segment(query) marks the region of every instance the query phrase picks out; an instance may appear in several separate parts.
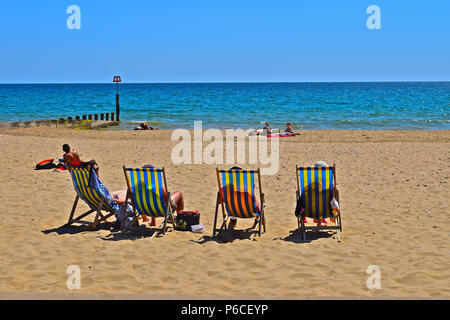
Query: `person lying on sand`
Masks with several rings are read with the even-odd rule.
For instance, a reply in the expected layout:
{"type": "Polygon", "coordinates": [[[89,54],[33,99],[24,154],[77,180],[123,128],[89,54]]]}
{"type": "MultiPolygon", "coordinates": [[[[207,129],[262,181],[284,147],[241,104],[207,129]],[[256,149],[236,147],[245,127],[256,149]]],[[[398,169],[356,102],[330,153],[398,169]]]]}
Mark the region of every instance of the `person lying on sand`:
{"type": "Polygon", "coordinates": [[[83,162],[80,155],[78,153],[75,149],[71,150],[69,145],[65,143],[62,147],[65,154],[63,155],[64,163],[73,166],[80,166],[84,168],[86,168],[89,164],[94,170],[98,177],[99,175],[99,169],[98,165],[95,160],[91,160],[87,162],[83,162]]]}
{"type": "Polygon", "coordinates": [[[149,126],[145,123],[141,123],[140,125],[134,128],[134,130],[158,130],[158,128],[157,127],[153,127],[149,126]]]}

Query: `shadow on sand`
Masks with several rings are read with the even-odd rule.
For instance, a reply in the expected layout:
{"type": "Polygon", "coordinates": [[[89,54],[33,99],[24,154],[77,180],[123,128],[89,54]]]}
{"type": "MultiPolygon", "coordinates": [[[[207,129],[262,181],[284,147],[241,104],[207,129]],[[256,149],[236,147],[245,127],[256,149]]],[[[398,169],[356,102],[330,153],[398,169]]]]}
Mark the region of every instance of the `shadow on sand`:
{"type": "Polygon", "coordinates": [[[309,243],[315,240],[317,240],[321,238],[328,238],[333,237],[334,233],[327,232],[321,231],[310,231],[306,232],[306,240],[303,240],[300,232],[298,229],[294,230],[289,231],[289,235],[283,238],[280,237],[272,239],[275,240],[279,240],[291,242],[296,243],[309,243]]]}
{"type": "Polygon", "coordinates": [[[198,240],[190,240],[199,244],[203,244],[207,242],[214,241],[218,243],[230,243],[236,240],[251,240],[255,241],[258,236],[257,231],[254,229],[248,228],[250,229],[238,230],[232,230],[224,229],[220,231],[214,236],[203,236],[198,240]]]}
{"type": "MultiPolygon", "coordinates": [[[[102,240],[109,241],[134,240],[149,238],[159,238],[164,236],[161,231],[159,234],[155,234],[159,230],[155,227],[150,227],[145,225],[141,225],[137,227],[133,227],[126,231],[118,231],[112,232],[108,235],[101,237],[102,240]]],[[[172,232],[173,228],[168,228],[165,233],[166,234],[172,232]]]]}
{"type": "MultiPolygon", "coordinates": [[[[54,232],[58,234],[58,235],[71,234],[73,235],[85,232],[95,232],[101,230],[111,231],[109,235],[98,237],[103,240],[108,241],[132,240],[136,240],[144,238],[155,237],[162,237],[162,234],[154,235],[155,232],[157,232],[157,228],[151,228],[145,225],[141,225],[137,227],[134,227],[129,230],[125,231],[112,231],[113,223],[108,222],[104,222],[99,224],[96,229],[86,229],[86,226],[63,225],[57,228],[50,229],[41,231],[45,234],[49,234],[54,232]]],[[[165,233],[172,232],[172,228],[168,228],[165,233]]]]}
{"type": "Polygon", "coordinates": [[[40,231],[45,234],[56,233],[59,235],[70,234],[76,234],[84,232],[91,232],[101,230],[105,230],[109,231],[112,227],[112,223],[108,222],[103,222],[98,225],[96,229],[90,229],[85,227],[87,226],[83,225],[66,225],[66,224],[56,228],[44,230],[40,231]]]}

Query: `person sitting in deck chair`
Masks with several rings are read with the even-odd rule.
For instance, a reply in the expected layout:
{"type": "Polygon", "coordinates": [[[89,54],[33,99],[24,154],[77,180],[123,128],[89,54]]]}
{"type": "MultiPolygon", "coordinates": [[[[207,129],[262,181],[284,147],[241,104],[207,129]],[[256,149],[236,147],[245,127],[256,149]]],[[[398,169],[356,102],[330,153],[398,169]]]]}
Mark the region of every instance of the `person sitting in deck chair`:
{"type": "MultiPolygon", "coordinates": [[[[235,229],[237,225],[237,219],[239,218],[232,216],[230,216],[230,220],[228,225],[228,229],[235,229]]],[[[256,226],[257,225],[259,220],[259,216],[258,215],[255,219],[254,225],[252,228],[256,226]]],[[[255,198],[255,203],[259,210],[260,212],[260,205],[256,199],[255,198]]],[[[244,170],[242,168],[235,166],[230,169],[244,170]]],[[[228,187],[228,186],[229,185],[225,186],[228,187]]],[[[232,190],[232,188],[229,189],[232,190]]]]}
{"type": "Polygon", "coordinates": [[[85,168],[89,165],[93,168],[97,176],[99,176],[99,169],[98,165],[95,160],[91,160],[87,162],[83,162],[80,155],[78,153],[75,149],[71,150],[70,146],[68,144],[64,144],[62,147],[65,153],[63,156],[64,162],[65,164],[69,164],[71,166],[79,166],[83,168],[85,168]]]}
{"type": "MultiPolygon", "coordinates": [[[[173,210],[176,210],[177,213],[184,209],[184,197],[182,192],[178,190],[171,193],[171,200],[170,202],[173,210]]],[[[156,226],[156,218],[154,217],[149,218],[148,216],[144,215],[142,215],[143,222],[149,222],[150,220],[150,226],[156,226]]],[[[154,168],[153,164],[148,164],[143,166],[143,168],[154,168]]],[[[162,190],[164,191],[164,200],[166,200],[166,190],[162,190]]]]}
{"type": "MultiPolygon", "coordinates": [[[[298,201],[296,206],[295,215],[299,218],[297,219],[301,219],[301,215],[300,215],[302,210],[305,210],[306,206],[302,201],[304,201],[300,197],[298,201]]],[[[339,199],[339,192],[337,188],[333,191],[335,192],[332,204],[332,206],[337,206],[337,208],[339,208],[339,204],[337,203],[336,199],[339,199]]],[[[317,226],[325,226],[328,224],[325,218],[323,221],[320,217],[317,221],[317,219],[313,219],[314,223],[317,223],[317,226]]],[[[328,167],[327,163],[323,161],[317,161],[314,165],[314,167],[328,167]]],[[[304,217],[304,223],[307,223],[306,217],[304,217]]]]}

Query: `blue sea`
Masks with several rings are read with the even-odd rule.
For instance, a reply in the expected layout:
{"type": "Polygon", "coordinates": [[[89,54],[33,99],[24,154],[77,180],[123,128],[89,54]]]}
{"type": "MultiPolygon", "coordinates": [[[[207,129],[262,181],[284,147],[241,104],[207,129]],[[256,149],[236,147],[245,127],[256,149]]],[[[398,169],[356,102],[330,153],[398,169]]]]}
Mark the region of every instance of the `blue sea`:
{"type": "MultiPolygon", "coordinates": [[[[284,128],[286,122],[290,121],[295,129],[360,129],[371,130],[394,129],[450,129],[450,82],[377,82],[353,83],[203,83],[149,84],[121,83],[119,87],[121,110],[121,123],[118,129],[130,129],[142,122],[147,122],[162,129],[192,128],[195,120],[203,120],[203,128],[261,128],[264,121],[268,121],[272,128],[284,128]]],[[[0,84],[0,121],[20,121],[50,119],[87,114],[115,112],[115,84],[0,84]]]]}

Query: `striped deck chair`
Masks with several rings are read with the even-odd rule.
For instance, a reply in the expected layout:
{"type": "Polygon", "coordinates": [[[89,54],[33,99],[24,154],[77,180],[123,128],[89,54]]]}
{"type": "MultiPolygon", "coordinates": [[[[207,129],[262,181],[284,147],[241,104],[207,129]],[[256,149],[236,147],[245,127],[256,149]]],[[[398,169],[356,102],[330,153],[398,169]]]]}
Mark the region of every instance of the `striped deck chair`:
{"type": "MultiPolygon", "coordinates": [[[[255,218],[259,217],[258,226],[259,224],[258,235],[261,236],[261,224],[264,228],[264,232],[266,231],[264,215],[264,194],[262,193],[261,184],[260,169],[254,170],[244,170],[238,169],[220,170],[216,168],[217,179],[219,190],[217,194],[213,232],[213,236],[224,228],[229,217],[244,218],[255,218]],[[223,223],[219,229],[216,228],[217,224],[218,210],[220,204],[222,208],[223,223]],[[255,186],[255,178],[258,177],[260,202],[259,208],[256,201],[255,186]]],[[[256,219],[255,223],[251,229],[256,228],[256,219]]]]}
{"type": "MultiPolygon", "coordinates": [[[[298,217],[298,227],[304,240],[306,240],[306,230],[337,230],[337,240],[340,241],[340,236],[339,231],[342,231],[342,227],[340,211],[336,216],[333,214],[330,202],[333,198],[336,188],[336,174],[335,165],[327,167],[300,167],[296,166],[297,188],[296,194],[297,200],[301,197],[305,206],[304,216],[298,217]],[[305,216],[316,220],[329,218],[335,222],[336,226],[305,226],[304,221],[305,216]]],[[[336,199],[339,203],[338,195],[336,192],[336,199]]]]}
{"type": "Polygon", "coordinates": [[[128,190],[125,202],[127,204],[129,199],[135,214],[134,220],[130,223],[130,226],[135,223],[140,215],[145,215],[156,218],[160,217],[164,218],[164,220],[155,232],[153,236],[160,232],[165,233],[167,228],[167,222],[170,221],[175,229],[172,206],[170,204],[170,191],[164,198],[164,193],[166,193],[167,187],[164,167],[163,169],[154,168],[127,168],[123,166],[124,173],[127,184],[128,190]]]}
{"type": "Polygon", "coordinates": [[[100,222],[105,221],[119,208],[118,204],[112,197],[107,188],[103,185],[93,169],[89,166],[86,167],[66,165],[71,175],[73,184],[76,194],[72,209],[68,221],[66,225],[70,225],[74,223],[78,223],[86,225],[86,229],[90,228],[95,229],[100,222]],[[90,210],[73,219],[73,217],[80,197],[90,208],[90,210]],[[80,220],[94,212],[97,212],[93,222],[80,220]],[[102,215],[102,211],[107,211],[106,215],[102,215]]]}

